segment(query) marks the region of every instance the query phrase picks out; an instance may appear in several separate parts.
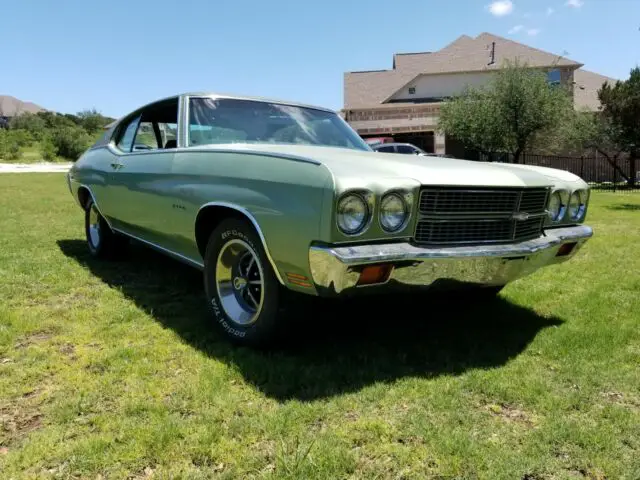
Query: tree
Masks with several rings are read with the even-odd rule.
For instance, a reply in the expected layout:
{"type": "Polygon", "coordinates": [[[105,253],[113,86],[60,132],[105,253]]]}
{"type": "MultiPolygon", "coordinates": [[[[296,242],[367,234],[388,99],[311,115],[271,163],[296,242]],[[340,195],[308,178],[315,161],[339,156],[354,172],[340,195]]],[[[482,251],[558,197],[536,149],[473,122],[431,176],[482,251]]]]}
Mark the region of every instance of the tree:
{"type": "Polygon", "coordinates": [[[9,128],[13,130],[24,130],[30,133],[35,139],[39,140],[41,139],[46,127],[46,123],[39,115],[30,113],[25,113],[14,117],[9,122],[9,128]]]}
{"type": "Polygon", "coordinates": [[[636,161],[640,154],[640,67],[632,68],[629,80],[616,82],[613,86],[606,82],[599,91],[598,96],[601,103],[601,111],[605,122],[611,125],[610,140],[618,149],[629,154],[630,162],[630,174],[628,178],[629,185],[634,185],[636,180],[636,161]]]}
{"type": "Polygon", "coordinates": [[[625,150],[619,146],[616,139],[619,134],[615,125],[601,112],[596,112],[585,110],[576,112],[574,118],[564,124],[558,133],[568,149],[581,155],[587,150],[595,150],[610,164],[625,181],[630,182],[630,176],[619,167],[618,160],[625,150]]]}
{"type": "Polygon", "coordinates": [[[88,133],[93,134],[103,129],[103,127],[109,123],[113,120],[101,114],[94,108],[90,110],[84,110],[78,113],[77,116],[79,120],[79,123],[88,133]]]}
{"type": "Polygon", "coordinates": [[[498,70],[488,84],[482,88],[468,88],[460,95],[442,105],[439,124],[439,129],[446,134],[456,138],[468,147],[485,153],[498,152],[508,152],[512,154],[514,163],[518,163],[522,153],[547,135],[551,134],[573,115],[573,103],[567,87],[549,85],[545,73],[516,62],[498,70]]]}
{"type": "Polygon", "coordinates": [[[91,144],[91,138],[84,129],[77,127],[65,127],[56,129],[51,132],[51,138],[47,140],[51,142],[54,146],[58,156],[74,161],[78,159],[91,144]]]}

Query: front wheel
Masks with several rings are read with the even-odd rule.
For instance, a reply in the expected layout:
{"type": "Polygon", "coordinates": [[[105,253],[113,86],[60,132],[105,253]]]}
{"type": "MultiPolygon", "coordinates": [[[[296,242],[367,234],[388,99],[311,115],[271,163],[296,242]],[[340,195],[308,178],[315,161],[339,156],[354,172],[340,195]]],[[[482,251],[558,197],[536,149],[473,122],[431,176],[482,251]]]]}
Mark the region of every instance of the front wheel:
{"type": "Polygon", "coordinates": [[[123,237],[113,232],[104,218],[98,209],[94,201],[90,199],[86,207],[85,214],[85,230],[87,243],[89,251],[94,257],[103,258],[111,257],[121,253],[126,249],[127,240],[123,237]]]}
{"type": "Polygon", "coordinates": [[[204,280],[205,292],[217,324],[227,337],[240,344],[254,346],[262,346],[271,342],[275,337],[280,326],[279,313],[281,295],[279,283],[263,249],[261,242],[252,226],[247,222],[237,219],[226,219],[214,230],[209,239],[205,253],[204,280]]]}

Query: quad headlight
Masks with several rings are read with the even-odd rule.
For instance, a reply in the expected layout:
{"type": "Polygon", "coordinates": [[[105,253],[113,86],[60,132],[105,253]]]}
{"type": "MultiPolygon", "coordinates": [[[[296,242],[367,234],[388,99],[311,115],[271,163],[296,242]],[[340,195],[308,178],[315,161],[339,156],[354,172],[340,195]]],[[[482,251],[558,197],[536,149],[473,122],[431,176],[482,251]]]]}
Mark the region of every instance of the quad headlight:
{"type": "Polygon", "coordinates": [[[337,207],[337,223],[340,230],[345,234],[350,235],[354,235],[361,232],[367,224],[370,216],[369,205],[362,195],[353,193],[343,196],[339,201],[337,207]]]}
{"type": "Polygon", "coordinates": [[[561,191],[556,191],[552,193],[548,203],[547,212],[549,217],[552,222],[559,222],[563,220],[565,216],[567,207],[567,199],[568,193],[561,191]]]}
{"type": "Polygon", "coordinates": [[[573,192],[570,198],[568,208],[569,212],[569,216],[572,221],[579,221],[583,219],[586,211],[587,197],[587,192],[584,190],[578,190],[573,192]]]}
{"type": "Polygon", "coordinates": [[[389,193],[383,197],[380,206],[379,219],[381,227],[387,232],[391,233],[397,231],[403,227],[408,217],[408,207],[403,197],[397,193],[389,193]]]}

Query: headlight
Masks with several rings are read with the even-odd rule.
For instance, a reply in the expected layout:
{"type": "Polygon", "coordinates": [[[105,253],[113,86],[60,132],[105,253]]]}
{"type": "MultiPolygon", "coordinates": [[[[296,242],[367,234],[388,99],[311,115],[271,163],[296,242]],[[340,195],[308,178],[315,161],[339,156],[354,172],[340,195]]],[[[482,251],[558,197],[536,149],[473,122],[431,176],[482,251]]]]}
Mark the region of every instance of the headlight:
{"type": "Polygon", "coordinates": [[[361,231],[365,226],[369,217],[369,209],[367,204],[363,197],[357,194],[347,194],[338,201],[337,212],[337,221],[339,229],[344,233],[348,235],[352,235],[361,231]]]}
{"type": "Polygon", "coordinates": [[[548,206],[547,211],[550,219],[554,222],[560,222],[564,218],[566,211],[566,199],[562,192],[557,191],[552,193],[548,206]]]}
{"type": "Polygon", "coordinates": [[[380,223],[383,229],[388,232],[393,232],[399,230],[403,225],[407,219],[408,211],[407,206],[403,198],[394,192],[383,197],[380,206],[380,223]]]}
{"type": "Polygon", "coordinates": [[[587,194],[586,190],[579,190],[572,193],[569,202],[569,216],[572,221],[579,221],[583,219],[586,210],[587,194]]]}

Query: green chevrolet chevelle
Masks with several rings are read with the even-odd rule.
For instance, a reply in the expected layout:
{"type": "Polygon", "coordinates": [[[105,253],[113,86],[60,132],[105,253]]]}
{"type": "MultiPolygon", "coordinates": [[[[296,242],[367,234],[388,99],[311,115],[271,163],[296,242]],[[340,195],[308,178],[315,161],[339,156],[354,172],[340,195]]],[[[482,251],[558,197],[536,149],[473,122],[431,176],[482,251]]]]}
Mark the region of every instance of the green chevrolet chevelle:
{"type": "Polygon", "coordinates": [[[280,312],[291,291],[315,296],[339,296],[410,291],[437,285],[463,287],[476,298],[495,294],[508,283],[546,266],[569,260],[592,235],[592,229],[584,225],[590,192],[586,183],[569,172],[539,167],[474,162],[444,158],[375,153],[337,113],[323,108],[263,99],[199,93],[180,95],[149,104],[122,118],[74,164],[67,177],[70,192],[85,212],[85,227],[88,247],[93,256],[107,258],[122,251],[132,238],[203,271],[205,292],[217,325],[232,339],[248,345],[267,344],[279,329],[280,312]]]}

